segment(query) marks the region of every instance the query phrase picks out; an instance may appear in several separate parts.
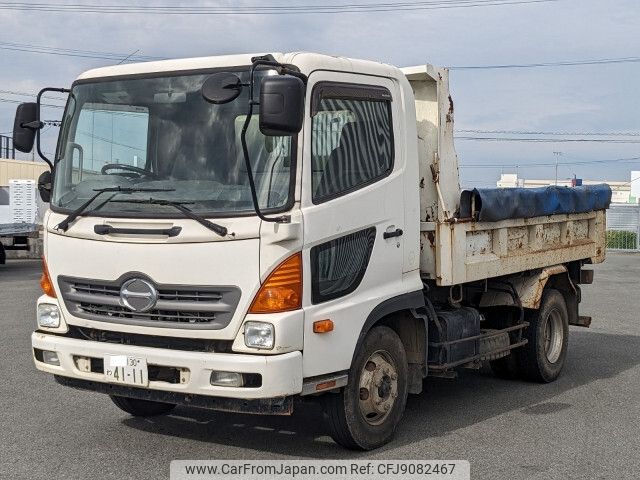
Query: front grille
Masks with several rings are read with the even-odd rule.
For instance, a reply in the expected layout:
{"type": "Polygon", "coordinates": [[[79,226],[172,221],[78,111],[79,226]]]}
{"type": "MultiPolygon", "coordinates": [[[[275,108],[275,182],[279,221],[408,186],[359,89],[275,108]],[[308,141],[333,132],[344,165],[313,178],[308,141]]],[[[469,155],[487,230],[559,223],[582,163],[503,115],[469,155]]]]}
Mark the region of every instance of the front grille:
{"type": "MultiPolygon", "coordinates": [[[[164,290],[159,292],[158,299],[182,301],[203,302],[220,301],[222,297],[221,293],[215,292],[207,292],[195,290],[164,290]]],[[[78,292],[94,295],[103,295],[120,297],[120,287],[117,286],[82,283],[77,282],[72,287],[78,292]]]]}
{"type": "Polygon", "coordinates": [[[86,328],[70,325],[68,332],[63,335],[64,337],[100,342],[144,347],[199,352],[207,352],[230,353],[232,348],[233,340],[222,340],[195,338],[188,338],[165,336],[151,335],[86,328]]]}
{"type": "Polygon", "coordinates": [[[134,312],[123,306],[113,306],[87,303],[81,302],[78,307],[85,313],[106,316],[113,318],[119,318],[140,319],[156,321],[168,321],[184,323],[210,323],[214,321],[216,317],[214,313],[182,311],[154,310],[142,313],[134,312]]]}
{"type": "Polygon", "coordinates": [[[236,287],[204,287],[159,285],[139,274],[129,274],[113,282],[63,277],[59,277],[59,283],[65,305],[72,315],[86,319],[117,323],[170,328],[195,328],[218,329],[226,327],[232,318],[240,298],[240,290],[236,287]],[[156,305],[150,310],[145,312],[138,312],[126,307],[120,297],[120,290],[123,283],[132,278],[141,278],[154,285],[158,292],[156,305]]]}

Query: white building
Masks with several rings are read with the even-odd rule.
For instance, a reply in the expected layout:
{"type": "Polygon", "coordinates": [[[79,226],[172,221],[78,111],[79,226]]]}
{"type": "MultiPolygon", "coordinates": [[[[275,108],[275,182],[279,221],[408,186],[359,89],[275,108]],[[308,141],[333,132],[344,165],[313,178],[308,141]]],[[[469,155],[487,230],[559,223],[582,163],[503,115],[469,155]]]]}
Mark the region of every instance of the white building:
{"type": "MultiPolygon", "coordinates": [[[[640,197],[640,172],[632,170],[630,182],[617,181],[595,180],[582,180],[582,185],[592,185],[606,183],[612,188],[612,203],[639,203],[640,197]]],[[[519,178],[517,174],[502,174],[497,183],[497,188],[512,188],[517,187],[532,188],[556,185],[556,180],[540,180],[519,178]]],[[[571,179],[563,180],[558,179],[557,186],[574,187],[574,180],[571,179]]]]}

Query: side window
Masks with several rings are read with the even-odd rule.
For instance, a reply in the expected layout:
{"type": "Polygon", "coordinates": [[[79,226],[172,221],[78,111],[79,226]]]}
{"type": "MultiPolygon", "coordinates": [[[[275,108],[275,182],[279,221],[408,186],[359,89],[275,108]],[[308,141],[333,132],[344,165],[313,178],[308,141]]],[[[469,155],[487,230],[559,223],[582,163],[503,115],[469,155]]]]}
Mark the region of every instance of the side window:
{"type": "Polygon", "coordinates": [[[363,278],[367,268],[375,240],[375,226],[333,240],[314,247],[311,250],[312,303],[316,304],[344,296],[356,290],[363,278]]]}
{"type": "Polygon", "coordinates": [[[312,199],[314,203],[320,203],[350,192],[367,185],[385,176],[393,169],[393,138],[391,114],[391,94],[387,89],[380,87],[369,87],[340,84],[321,84],[314,89],[312,129],[312,199]]]}

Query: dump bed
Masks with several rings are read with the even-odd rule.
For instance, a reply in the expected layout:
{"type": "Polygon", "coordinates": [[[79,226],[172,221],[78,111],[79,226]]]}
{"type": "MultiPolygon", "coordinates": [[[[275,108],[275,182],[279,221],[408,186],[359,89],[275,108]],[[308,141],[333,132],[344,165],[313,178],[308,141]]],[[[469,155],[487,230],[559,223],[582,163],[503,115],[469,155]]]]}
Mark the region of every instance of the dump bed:
{"type": "MultiPolygon", "coordinates": [[[[483,191],[460,192],[458,163],[453,141],[454,123],[454,104],[449,92],[447,69],[424,65],[402,69],[412,86],[415,97],[421,196],[421,272],[424,278],[434,279],[439,286],[453,285],[586,259],[598,264],[604,260],[606,237],[606,212],[611,196],[609,187],[582,192],[559,192],[557,187],[537,192],[538,198],[528,197],[534,193],[523,192],[519,199],[522,208],[503,213],[499,200],[491,209],[492,215],[482,215],[483,191]],[[542,205],[553,204],[555,208],[529,208],[529,201],[539,201],[542,205]]],[[[489,202],[501,196],[498,192],[496,197],[486,196],[489,202]]],[[[510,200],[502,198],[502,205],[510,205],[510,200]]],[[[518,193],[506,193],[517,198],[518,193]]]]}

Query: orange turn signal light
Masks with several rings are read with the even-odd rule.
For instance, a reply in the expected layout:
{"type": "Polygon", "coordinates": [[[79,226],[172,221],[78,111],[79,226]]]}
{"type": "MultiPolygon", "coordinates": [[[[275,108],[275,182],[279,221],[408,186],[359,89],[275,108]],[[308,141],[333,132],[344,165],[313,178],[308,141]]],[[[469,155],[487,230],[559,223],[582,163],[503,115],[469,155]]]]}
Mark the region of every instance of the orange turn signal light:
{"type": "Polygon", "coordinates": [[[334,330],[334,325],[333,321],[329,319],[324,319],[326,320],[321,320],[313,322],[313,332],[316,333],[326,333],[330,332],[334,330]]]}
{"type": "Polygon", "coordinates": [[[51,297],[56,298],[56,293],[48,271],[48,268],[45,260],[43,256],[42,263],[42,274],[40,280],[40,284],[41,288],[45,295],[47,295],[51,297]]]}
{"type": "Polygon", "coordinates": [[[278,266],[267,278],[260,288],[253,301],[249,309],[249,313],[277,313],[299,309],[301,308],[302,296],[302,254],[298,252],[287,259],[278,266]]]}
{"type": "Polygon", "coordinates": [[[329,381],[317,384],[315,390],[318,391],[335,388],[337,383],[336,380],[331,380],[329,381]]]}

